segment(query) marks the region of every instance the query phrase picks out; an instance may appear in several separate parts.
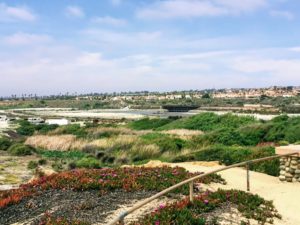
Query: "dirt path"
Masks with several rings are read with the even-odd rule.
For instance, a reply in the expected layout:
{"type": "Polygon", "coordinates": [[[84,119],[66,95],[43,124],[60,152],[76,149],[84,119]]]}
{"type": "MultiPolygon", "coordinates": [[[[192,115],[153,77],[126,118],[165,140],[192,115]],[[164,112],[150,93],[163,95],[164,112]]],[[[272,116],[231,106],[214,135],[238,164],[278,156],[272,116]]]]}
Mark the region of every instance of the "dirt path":
{"type": "MultiPolygon", "coordinates": [[[[34,170],[31,170],[27,168],[28,163],[31,161],[35,161],[37,162],[40,158],[34,155],[28,156],[23,156],[19,157],[10,155],[6,152],[2,151],[0,151],[0,191],[3,190],[7,190],[9,189],[16,188],[21,184],[26,183],[31,180],[34,176],[34,170]]],[[[46,174],[51,174],[54,172],[50,165],[49,161],[48,164],[43,166],[42,168],[40,165],[40,169],[46,174]]]]}
{"type": "MultiPolygon", "coordinates": [[[[300,183],[292,183],[280,182],[278,178],[274,177],[264,174],[250,171],[250,186],[251,192],[259,195],[267,200],[272,200],[275,206],[279,212],[282,216],[282,220],[273,221],[275,225],[296,225],[300,224],[300,217],[299,213],[300,205],[300,183]]],[[[213,189],[219,189],[217,188],[228,189],[236,189],[246,191],[246,171],[241,168],[236,168],[218,173],[227,181],[227,185],[215,184],[208,186],[213,189]]],[[[201,171],[207,172],[221,167],[215,163],[192,162],[188,163],[166,164],[172,166],[179,166],[185,168],[191,172],[197,172],[201,171]]],[[[157,161],[151,164],[159,164],[157,161]]]]}

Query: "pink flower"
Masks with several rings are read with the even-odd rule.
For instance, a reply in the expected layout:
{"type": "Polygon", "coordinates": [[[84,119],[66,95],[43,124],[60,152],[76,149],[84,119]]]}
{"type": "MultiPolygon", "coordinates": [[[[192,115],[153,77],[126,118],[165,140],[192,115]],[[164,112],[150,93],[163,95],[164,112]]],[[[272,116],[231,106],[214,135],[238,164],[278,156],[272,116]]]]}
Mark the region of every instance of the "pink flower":
{"type": "Polygon", "coordinates": [[[204,200],[204,203],[207,204],[210,202],[208,200],[204,200]]]}
{"type": "Polygon", "coordinates": [[[161,209],[165,208],[165,206],[166,205],[162,204],[158,207],[161,209]]]}
{"type": "Polygon", "coordinates": [[[160,225],[160,223],[161,222],[157,221],[156,220],[155,225],[160,225]]]}

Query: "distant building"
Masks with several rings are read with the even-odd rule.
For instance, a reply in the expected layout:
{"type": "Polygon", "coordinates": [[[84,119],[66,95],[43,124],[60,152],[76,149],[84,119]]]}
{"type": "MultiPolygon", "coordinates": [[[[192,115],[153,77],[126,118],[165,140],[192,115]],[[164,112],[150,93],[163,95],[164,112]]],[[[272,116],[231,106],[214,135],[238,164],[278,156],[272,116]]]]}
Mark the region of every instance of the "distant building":
{"type": "Polygon", "coordinates": [[[31,117],[33,118],[28,118],[28,122],[32,123],[33,124],[41,124],[45,123],[45,120],[39,117],[31,117]]]}
{"type": "Polygon", "coordinates": [[[47,119],[45,122],[50,125],[60,125],[58,126],[66,125],[70,124],[70,121],[66,119],[47,119]]]}
{"type": "Polygon", "coordinates": [[[8,119],[6,115],[0,115],[0,121],[7,121],[8,119]]]}

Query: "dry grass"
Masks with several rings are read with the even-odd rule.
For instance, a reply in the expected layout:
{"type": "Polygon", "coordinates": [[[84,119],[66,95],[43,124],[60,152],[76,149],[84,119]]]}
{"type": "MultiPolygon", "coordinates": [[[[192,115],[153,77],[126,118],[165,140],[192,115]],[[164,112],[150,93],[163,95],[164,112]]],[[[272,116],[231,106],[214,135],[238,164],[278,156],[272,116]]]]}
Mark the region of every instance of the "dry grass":
{"type": "Polygon", "coordinates": [[[153,131],[144,130],[146,131],[137,131],[129,129],[130,128],[120,127],[115,128],[113,127],[98,127],[94,128],[90,128],[88,131],[89,134],[91,134],[91,136],[96,136],[94,137],[100,136],[100,135],[105,133],[109,133],[113,135],[143,135],[151,132],[153,131]]]}
{"type": "Polygon", "coordinates": [[[29,137],[24,144],[30,145],[36,148],[41,148],[49,150],[59,150],[64,151],[77,149],[75,150],[81,150],[87,146],[94,146],[98,147],[102,149],[109,149],[116,148],[125,150],[130,148],[137,142],[139,138],[134,135],[119,135],[115,137],[98,139],[93,141],[90,141],[82,139],[78,139],[73,135],[37,135],[29,137]]]}
{"type": "Polygon", "coordinates": [[[160,150],[159,146],[158,146],[155,144],[148,145],[144,145],[136,144],[138,145],[134,145],[131,150],[130,148],[129,154],[134,157],[138,158],[140,160],[149,159],[159,157],[161,153],[160,150]]]}
{"type": "Polygon", "coordinates": [[[96,146],[102,149],[109,149],[116,148],[124,150],[127,149],[131,148],[138,140],[139,139],[137,136],[131,135],[120,135],[115,137],[109,138],[104,138],[95,140],[86,144],[96,146]]]}
{"type": "Polygon", "coordinates": [[[127,128],[123,128],[119,127],[121,128],[107,127],[95,127],[97,128],[92,128],[88,129],[88,131],[89,133],[97,135],[97,134],[106,133],[119,134],[134,134],[133,130],[127,128]]]}
{"type": "Polygon", "coordinates": [[[196,130],[180,129],[175,129],[171,130],[168,130],[161,132],[165,134],[175,135],[183,139],[190,139],[195,136],[202,135],[203,133],[202,131],[196,130]]]}
{"type": "Polygon", "coordinates": [[[72,149],[72,145],[76,142],[76,137],[73,135],[55,135],[51,136],[45,135],[35,135],[37,136],[32,136],[28,138],[27,139],[25,143],[25,144],[30,145],[36,148],[42,148],[50,150],[59,150],[66,151],[72,149]]]}

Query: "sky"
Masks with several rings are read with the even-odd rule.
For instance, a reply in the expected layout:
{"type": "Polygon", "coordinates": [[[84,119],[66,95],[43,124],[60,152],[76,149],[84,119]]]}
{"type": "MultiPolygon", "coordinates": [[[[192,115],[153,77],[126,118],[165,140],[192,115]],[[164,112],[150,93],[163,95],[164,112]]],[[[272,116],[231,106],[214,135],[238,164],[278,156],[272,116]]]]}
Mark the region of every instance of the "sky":
{"type": "Polygon", "coordinates": [[[163,91],[220,88],[261,87],[292,85],[300,86],[300,0],[294,0],[53,0],[49,1],[29,0],[0,0],[0,96],[29,94],[43,95],[65,93],[77,93],[135,91],[145,90],[154,91],[163,91]]]}

